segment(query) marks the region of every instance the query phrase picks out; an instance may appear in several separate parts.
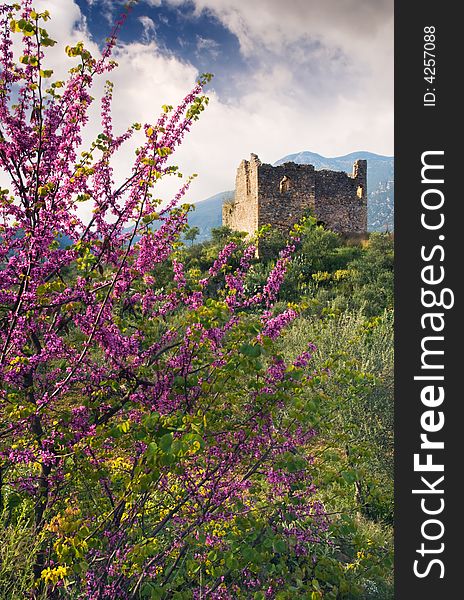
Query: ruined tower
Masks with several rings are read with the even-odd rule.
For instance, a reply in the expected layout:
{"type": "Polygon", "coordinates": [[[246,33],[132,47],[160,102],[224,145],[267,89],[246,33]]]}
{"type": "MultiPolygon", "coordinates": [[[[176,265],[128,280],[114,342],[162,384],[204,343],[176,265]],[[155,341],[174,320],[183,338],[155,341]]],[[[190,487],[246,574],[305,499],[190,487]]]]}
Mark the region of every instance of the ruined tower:
{"type": "Polygon", "coordinates": [[[237,170],[234,202],[223,205],[223,224],[234,230],[245,231],[252,235],[259,227],[268,224],[286,233],[305,214],[310,211],[320,222],[333,231],[350,234],[364,234],[367,229],[367,160],[355,160],[352,174],[327,170],[315,170],[314,165],[303,165],[290,162],[274,167],[269,164],[263,164],[255,154],[251,154],[250,161],[243,160],[237,170]]]}

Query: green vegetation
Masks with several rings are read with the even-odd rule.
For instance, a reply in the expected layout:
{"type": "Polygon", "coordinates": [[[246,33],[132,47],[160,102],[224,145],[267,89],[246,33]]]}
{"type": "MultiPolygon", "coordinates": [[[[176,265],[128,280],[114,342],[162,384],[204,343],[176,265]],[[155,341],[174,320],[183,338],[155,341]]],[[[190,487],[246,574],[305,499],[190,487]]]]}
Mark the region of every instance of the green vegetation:
{"type": "MultiPolygon", "coordinates": [[[[300,314],[280,340],[280,349],[286,362],[293,360],[312,341],[317,348],[313,364],[316,375],[307,387],[300,409],[302,414],[310,414],[313,426],[318,432],[309,450],[314,457],[314,480],[318,494],[331,518],[330,541],[316,570],[321,596],[314,597],[373,600],[393,599],[393,346],[393,240],[390,234],[374,233],[364,240],[351,240],[324,229],[309,218],[303,226],[300,246],[287,273],[275,311],[281,312],[290,306],[300,314]]],[[[212,240],[186,249],[183,259],[187,268],[206,272],[212,257],[229,241],[244,245],[244,235],[222,227],[213,230],[212,240]]],[[[285,239],[276,232],[267,232],[260,241],[260,257],[250,269],[245,283],[252,294],[261,288],[275,264],[285,239]]],[[[210,288],[210,293],[217,294],[220,290],[210,288]]]]}
{"type": "Polygon", "coordinates": [[[46,60],[46,49],[55,45],[43,26],[51,15],[32,10],[29,0],[18,3],[0,5],[2,21],[0,166],[10,178],[10,187],[0,190],[3,224],[0,228],[0,464],[0,600],[294,600],[390,600],[392,596],[392,242],[388,235],[372,235],[367,241],[346,240],[322,228],[310,217],[294,227],[286,240],[270,230],[258,233],[258,248],[241,234],[218,227],[209,243],[195,244],[201,232],[187,226],[189,205],[180,204],[191,180],[185,180],[170,204],[164,205],[156,189],[160,179],[180,172],[168,160],[209,102],[203,91],[212,76],[204,74],[177,108],[164,104],[159,119],[143,127],[137,122],[115,138],[111,114],[112,84],[107,81],[100,103],[102,129],[86,152],[80,152],[81,136],[93,98],[89,92],[95,79],[115,68],[111,56],[122,17],[99,59],[93,57],[81,42],[64,49],[73,62],[66,81],[55,80],[46,60]],[[114,184],[112,157],[137,130],[142,139],[122,184],[114,184]],[[77,204],[89,203],[90,222],[80,220],[77,204]],[[23,53],[16,64],[12,37],[22,41],[23,53]]]}
{"type": "MultiPolygon", "coordinates": [[[[393,248],[391,235],[374,233],[366,240],[355,242],[319,227],[310,217],[300,228],[300,241],[273,309],[274,316],[290,309],[299,315],[284,331],[273,348],[265,346],[255,357],[254,346],[242,346],[240,360],[233,362],[233,387],[229,387],[227,405],[234,405],[240,415],[239,391],[248,387],[259,370],[265,371],[275,357],[290,364],[305,352],[310,341],[315,345],[311,366],[315,375],[306,380],[303,388],[295,387],[295,381],[279,392],[282,398],[293,394],[293,401],[287,407],[284,419],[295,418],[318,433],[306,442],[306,453],[311,462],[310,471],[314,488],[311,503],[318,502],[329,518],[329,529],[315,539],[313,555],[299,554],[282,535],[270,534],[267,507],[269,488],[257,483],[253,495],[261,499],[252,511],[245,503],[242,514],[228,522],[212,520],[198,539],[190,538],[191,548],[163,595],[155,585],[146,584],[135,598],[191,598],[188,580],[200,586],[218,580],[219,573],[245,572],[251,581],[286,581],[270,594],[250,589],[251,597],[232,579],[225,598],[361,600],[391,600],[393,596],[393,333],[392,286],[393,248]],[[195,558],[210,535],[216,536],[221,543],[198,562],[195,558]]],[[[37,535],[17,494],[7,496],[3,514],[3,539],[0,564],[0,600],[25,598],[33,585],[34,557],[48,533],[37,535]]],[[[223,227],[213,230],[212,241],[194,245],[195,235],[185,236],[186,242],[177,242],[176,260],[182,261],[187,280],[206,278],[221,249],[232,241],[237,247],[224,269],[233,273],[239,266],[243,249],[248,245],[244,235],[223,227]]],[[[264,233],[259,245],[262,258],[254,258],[243,283],[249,296],[263,288],[276,264],[285,240],[274,233],[264,233]]],[[[80,537],[81,515],[71,505],[48,526],[53,530],[60,524],[67,533],[62,543],[72,543],[76,553],[90,532],[84,526],[80,537]]],[[[210,277],[205,291],[209,297],[207,319],[217,318],[225,292],[223,278],[210,277]]],[[[136,570],[150,554],[149,542],[138,529],[131,532],[134,548],[125,569],[136,570]]],[[[112,430],[112,462],[123,465],[130,441],[123,421],[112,430]]],[[[171,260],[156,265],[152,273],[161,289],[172,279],[171,260]]],[[[70,573],[68,566],[49,569],[49,584],[58,594],[60,579],[70,573]]],[[[74,474],[77,482],[82,477],[81,494],[101,477],[88,471],[74,474]]],[[[179,305],[172,317],[174,326],[181,327],[190,312],[179,305]]],[[[301,469],[300,457],[282,456],[291,472],[301,469]]],[[[248,327],[254,328],[260,310],[249,307],[248,327]]],[[[64,564],[85,568],[84,556],[76,555],[71,563],[65,556],[64,564]]],[[[89,488],[87,500],[81,495],[80,506],[97,501],[94,492],[89,488]]],[[[63,590],[67,598],[82,598],[72,585],[63,590]]],[[[158,442],[163,452],[172,453],[171,439],[164,450],[164,435],[158,442]]],[[[278,506],[292,506],[292,492],[278,506]]],[[[129,327],[135,316],[129,312],[122,317],[129,327]]],[[[230,380],[232,372],[229,368],[220,376],[230,380]]],[[[304,531],[311,523],[304,519],[300,524],[304,531]]],[[[172,467],[162,462],[164,470],[172,467]]],[[[174,461],[172,474],[178,468],[174,461]]]]}

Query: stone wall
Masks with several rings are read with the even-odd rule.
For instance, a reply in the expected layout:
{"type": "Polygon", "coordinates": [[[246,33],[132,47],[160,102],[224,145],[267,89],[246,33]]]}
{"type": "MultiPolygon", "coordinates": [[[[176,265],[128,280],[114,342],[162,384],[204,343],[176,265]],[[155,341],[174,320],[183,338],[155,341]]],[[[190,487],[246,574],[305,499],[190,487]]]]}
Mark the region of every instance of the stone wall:
{"type": "Polygon", "coordinates": [[[288,231],[294,223],[300,220],[304,213],[315,208],[315,168],[311,165],[300,165],[293,163],[287,163],[276,167],[266,164],[261,164],[258,170],[258,188],[259,208],[258,221],[259,227],[268,224],[284,232],[288,231]]]}
{"type": "Polygon", "coordinates": [[[252,154],[250,160],[251,161],[243,160],[237,170],[234,203],[224,203],[222,211],[222,224],[234,230],[241,231],[245,231],[251,235],[256,232],[259,226],[258,217],[258,170],[261,163],[256,155],[252,154]]]}
{"type": "Polygon", "coordinates": [[[256,155],[252,154],[250,160],[243,160],[237,171],[234,202],[223,206],[223,224],[235,230],[245,231],[252,235],[259,227],[268,224],[284,232],[289,230],[303,215],[309,211],[328,228],[341,233],[365,233],[367,229],[367,162],[363,160],[355,161],[352,174],[326,170],[316,171],[313,165],[301,165],[289,162],[276,167],[261,163],[256,155]]]}
{"type": "Polygon", "coordinates": [[[340,172],[326,170],[316,171],[316,198],[315,215],[319,221],[326,225],[330,229],[342,233],[365,233],[367,229],[367,161],[359,160],[354,163],[352,175],[340,172]]]}

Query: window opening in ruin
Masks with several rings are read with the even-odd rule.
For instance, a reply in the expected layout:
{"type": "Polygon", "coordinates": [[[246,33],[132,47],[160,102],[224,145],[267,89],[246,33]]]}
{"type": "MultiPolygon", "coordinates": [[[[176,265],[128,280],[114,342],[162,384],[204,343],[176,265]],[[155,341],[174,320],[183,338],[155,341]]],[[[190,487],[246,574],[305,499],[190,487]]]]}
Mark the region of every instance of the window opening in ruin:
{"type": "Polygon", "coordinates": [[[362,198],[363,196],[363,186],[358,186],[357,191],[357,196],[358,198],[362,198]]]}
{"type": "Polygon", "coordinates": [[[280,193],[284,193],[289,191],[291,187],[291,180],[286,176],[284,176],[281,180],[279,185],[280,193]]]}

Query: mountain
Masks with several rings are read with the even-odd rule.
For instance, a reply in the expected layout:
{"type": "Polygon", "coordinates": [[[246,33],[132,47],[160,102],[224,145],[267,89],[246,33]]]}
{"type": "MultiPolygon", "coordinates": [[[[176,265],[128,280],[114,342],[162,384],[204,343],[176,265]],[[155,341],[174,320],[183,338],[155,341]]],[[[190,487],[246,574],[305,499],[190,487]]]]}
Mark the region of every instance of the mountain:
{"type": "MultiPolygon", "coordinates": [[[[188,223],[190,227],[198,227],[199,233],[195,240],[196,243],[205,241],[210,238],[211,229],[222,226],[222,204],[228,200],[232,199],[234,195],[234,191],[225,191],[217,194],[204,200],[194,203],[195,209],[190,211],[188,217],[188,223]]],[[[60,247],[67,247],[69,238],[65,236],[60,236],[60,247]]],[[[161,225],[161,221],[153,221],[150,227],[154,230],[158,230],[161,225]]],[[[132,231],[133,225],[125,228],[124,232],[132,231]]],[[[139,240],[141,236],[135,235],[135,241],[139,240]]]]}
{"type": "Polygon", "coordinates": [[[394,158],[363,151],[354,152],[343,156],[329,158],[307,151],[299,153],[288,155],[277,161],[273,166],[277,166],[289,162],[294,162],[298,164],[313,164],[317,170],[326,169],[351,173],[354,161],[358,159],[367,159],[368,171],[367,181],[368,193],[368,231],[392,231],[394,227],[394,158]]]}
{"type": "Polygon", "coordinates": [[[200,242],[209,239],[211,228],[220,227],[222,223],[222,206],[224,202],[232,199],[234,195],[234,191],[225,191],[217,194],[204,200],[200,201],[195,204],[195,210],[189,213],[188,222],[191,227],[198,227],[200,232],[195,241],[200,242]]]}

